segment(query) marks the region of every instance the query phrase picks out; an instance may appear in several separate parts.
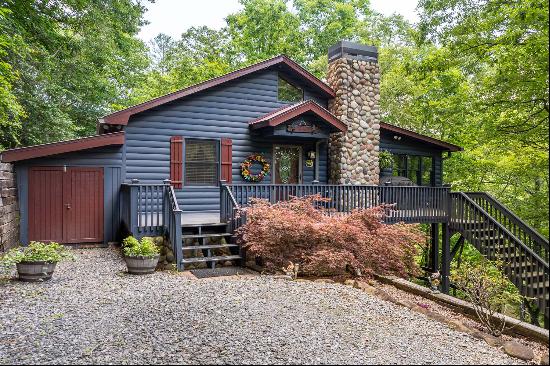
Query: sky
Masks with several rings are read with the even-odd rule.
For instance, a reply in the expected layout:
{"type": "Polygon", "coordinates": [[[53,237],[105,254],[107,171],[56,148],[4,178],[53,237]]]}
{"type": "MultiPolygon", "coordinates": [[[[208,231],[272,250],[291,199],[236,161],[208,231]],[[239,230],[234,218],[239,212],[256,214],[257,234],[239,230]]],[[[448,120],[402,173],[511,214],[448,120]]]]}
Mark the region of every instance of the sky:
{"type": "MultiPolygon", "coordinates": [[[[156,0],[155,3],[146,3],[148,10],[145,14],[145,18],[150,24],[144,26],[138,36],[147,43],[160,33],[164,33],[178,39],[182,33],[190,27],[205,25],[211,28],[218,29],[225,25],[224,18],[228,15],[237,11],[241,8],[238,0],[156,0]]],[[[397,13],[402,15],[407,19],[413,22],[418,20],[415,8],[417,4],[417,0],[371,0],[371,4],[373,9],[383,14],[389,15],[393,13],[397,13]]]]}

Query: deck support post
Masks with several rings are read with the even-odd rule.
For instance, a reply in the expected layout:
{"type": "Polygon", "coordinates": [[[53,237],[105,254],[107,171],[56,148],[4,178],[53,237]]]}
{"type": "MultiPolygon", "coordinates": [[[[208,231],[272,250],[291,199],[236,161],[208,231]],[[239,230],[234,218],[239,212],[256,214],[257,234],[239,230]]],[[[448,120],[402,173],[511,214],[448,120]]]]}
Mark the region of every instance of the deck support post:
{"type": "MultiPolygon", "coordinates": [[[[139,231],[138,221],[138,217],[140,214],[140,207],[138,207],[138,202],[139,198],[138,195],[138,191],[139,187],[135,185],[130,185],[130,225],[130,232],[132,236],[137,237],[139,236],[138,229],[139,231]]],[[[132,183],[135,184],[139,182],[136,180],[132,180],[132,183]]]]}
{"type": "Polygon", "coordinates": [[[181,217],[182,211],[178,209],[173,211],[173,217],[174,221],[173,226],[173,237],[172,235],[174,241],[173,245],[174,251],[174,256],[176,264],[178,271],[184,271],[183,256],[183,252],[182,231],[181,222],[182,218],[181,217]]]}
{"type": "Polygon", "coordinates": [[[439,223],[432,223],[430,230],[431,246],[429,254],[430,255],[429,260],[429,267],[432,273],[438,272],[439,268],[439,223]]]}
{"type": "Polygon", "coordinates": [[[450,229],[448,223],[443,223],[442,228],[442,248],[441,271],[441,289],[443,293],[448,294],[450,287],[450,278],[449,280],[450,272],[451,257],[450,254],[450,229]]]}

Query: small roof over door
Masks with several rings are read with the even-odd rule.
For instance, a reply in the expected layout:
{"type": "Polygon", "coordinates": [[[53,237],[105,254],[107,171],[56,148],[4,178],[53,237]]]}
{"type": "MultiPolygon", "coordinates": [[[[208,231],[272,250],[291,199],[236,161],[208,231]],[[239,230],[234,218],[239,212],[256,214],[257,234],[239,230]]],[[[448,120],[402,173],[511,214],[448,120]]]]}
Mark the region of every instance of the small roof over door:
{"type": "MultiPolygon", "coordinates": [[[[301,116],[312,116],[315,121],[321,123],[332,132],[347,132],[347,126],[327,110],[312,100],[308,100],[303,102],[296,104],[283,107],[249,122],[250,128],[254,130],[270,127],[276,127],[280,125],[296,119],[301,116]]],[[[297,133],[302,129],[306,129],[307,125],[302,126],[297,125],[295,126],[289,126],[290,130],[294,128],[297,133]]]]}

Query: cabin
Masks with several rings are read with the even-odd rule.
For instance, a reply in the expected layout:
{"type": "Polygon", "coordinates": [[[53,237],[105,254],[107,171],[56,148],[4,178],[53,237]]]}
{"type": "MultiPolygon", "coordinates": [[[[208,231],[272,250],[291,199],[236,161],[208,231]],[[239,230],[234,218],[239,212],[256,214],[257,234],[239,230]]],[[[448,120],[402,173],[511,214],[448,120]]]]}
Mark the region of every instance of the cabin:
{"type": "MultiPolygon", "coordinates": [[[[173,245],[178,269],[194,261],[204,261],[214,266],[217,261],[242,258],[242,254],[233,248],[233,256],[216,256],[210,252],[217,247],[206,240],[214,236],[230,235],[240,223],[234,213],[254,196],[275,201],[294,196],[320,194],[331,199],[326,208],[329,212],[342,213],[385,203],[393,204],[394,208],[388,215],[387,222],[428,223],[432,225],[432,271],[442,267],[444,286],[448,287],[448,265],[458,249],[450,247],[450,236],[457,233],[483,250],[497,244],[475,234],[472,227],[463,226],[471,221],[502,230],[507,241],[530,252],[532,263],[538,263],[543,279],[548,279],[548,269],[538,259],[547,258],[548,241],[532,235],[521,240],[488,212],[489,206],[502,211],[490,198],[454,193],[443,182],[444,160],[452,153],[462,151],[461,147],[384,122],[380,109],[380,75],[377,48],[343,41],[329,48],[327,80],[322,81],[284,55],[273,58],[105,116],[98,121],[96,135],[79,139],[2,151],[1,162],[13,164],[20,211],[20,242],[25,245],[31,241],[54,241],[62,243],[106,243],[118,241],[125,235],[164,235],[173,245]],[[380,154],[386,151],[392,155],[391,170],[379,168],[380,154]],[[205,250],[202,257],[183,256],[186,251],[198,246],[205,250]],[[199,239],[190,249],[186,239],[199,239]],[[439,244],[443,250],[443,259],[438,258],[439,244]]],[[[543,293],[541,306],[547,310],[547,293],[540,285],[531,294],[538,296],[543,293]]]]}

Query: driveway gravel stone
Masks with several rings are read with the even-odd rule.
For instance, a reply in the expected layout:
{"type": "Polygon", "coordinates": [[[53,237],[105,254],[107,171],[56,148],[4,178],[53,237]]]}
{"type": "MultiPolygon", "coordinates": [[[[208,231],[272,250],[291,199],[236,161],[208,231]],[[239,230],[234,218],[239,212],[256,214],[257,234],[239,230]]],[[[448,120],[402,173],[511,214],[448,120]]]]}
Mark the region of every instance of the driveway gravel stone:
{"type": "Polygon", "coordinates": [[[78,261],[59,264],[52,280],[45,283],[33,284],[11,281],[0,284],[0,364],[64,364],[101,363],[145,364],[162,363],[224,364],[312,364],[521,364],[521,362],[480,341],[409,310],[373,297],[357,289],[337,284],[315,282],[297,282],[265,276],[243,276],[197,279],[173,272],[159,272],[145,276],[132,276],[125,273],[125,265],[117,251],[110,249],[77,250],[78,261]]]}

